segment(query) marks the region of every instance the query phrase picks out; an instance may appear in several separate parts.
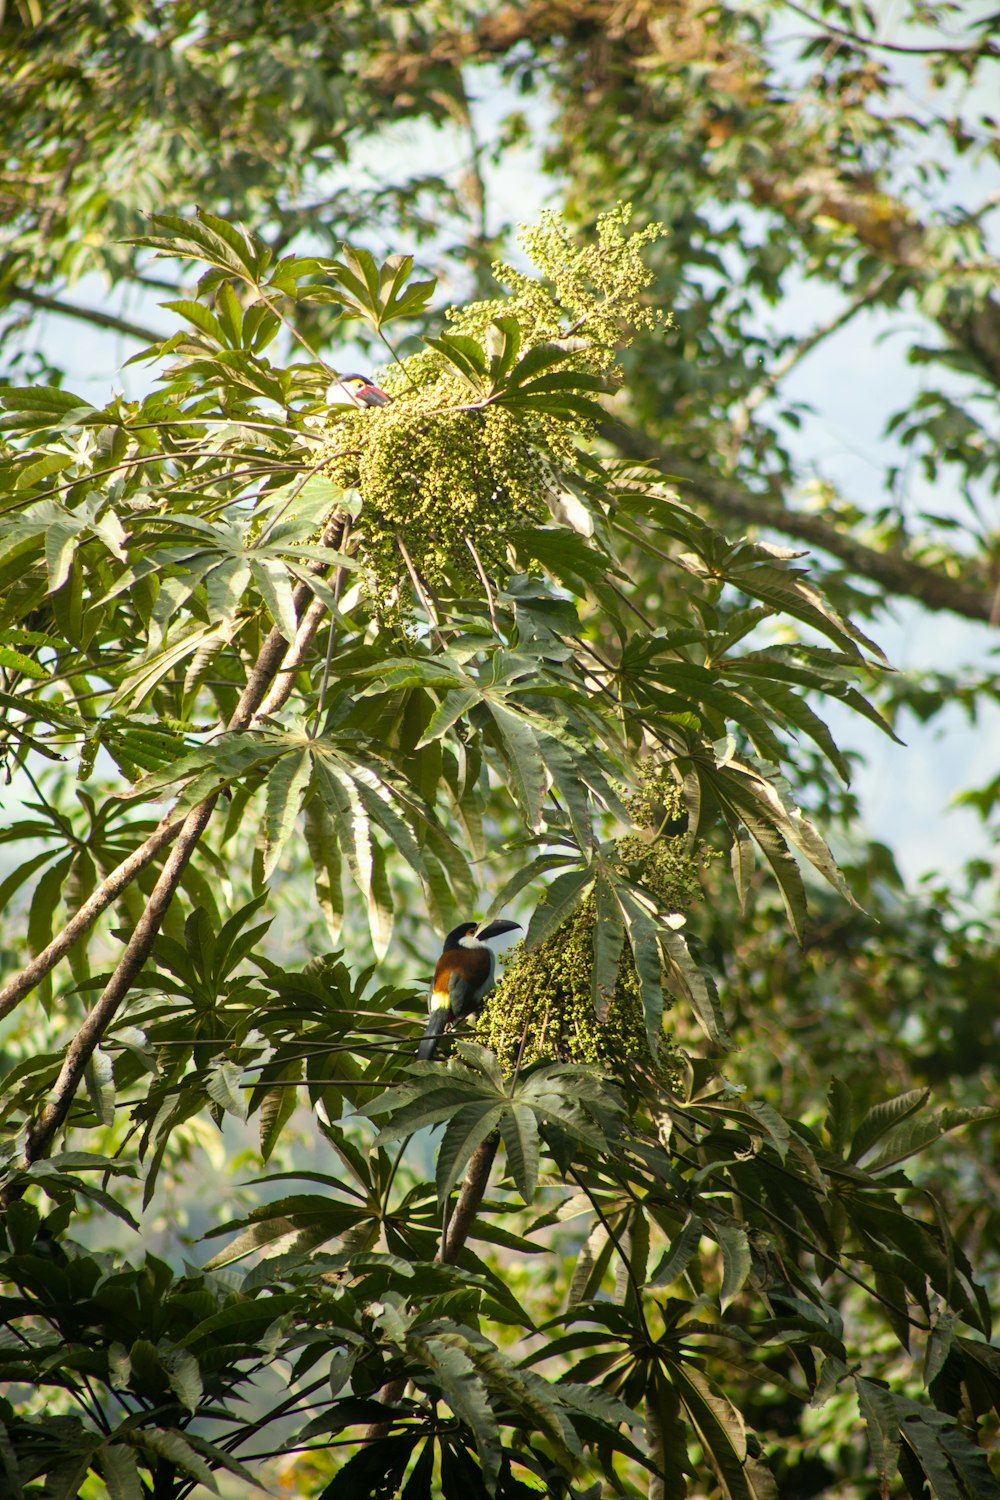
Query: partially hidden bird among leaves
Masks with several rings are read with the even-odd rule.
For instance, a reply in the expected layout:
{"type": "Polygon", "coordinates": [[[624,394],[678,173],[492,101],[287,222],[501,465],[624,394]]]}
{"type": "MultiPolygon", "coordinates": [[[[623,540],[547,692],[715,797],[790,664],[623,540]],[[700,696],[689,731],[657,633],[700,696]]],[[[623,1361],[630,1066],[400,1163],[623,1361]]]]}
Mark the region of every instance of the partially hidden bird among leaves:
{"type": "Polygon", "coordinates": [[[477,922],[465,921],[452,930],[446,938],[435,971],[430,998],[430,1010],[426,1029],[416,1054],[421,1061],[433,1058],[439,1037],[450,1024],[476,1012],[494,983],[497,956],[487,945],[492,939],[521,927],[516,921],[496,920],[479,930],[477,922]]]}
{"type": "Polygon", "coordinates": [[[338,387],[345,389],[366,406],[383,406],[392,399],[366,375],[355,373],[349,373],[340,377],[334,384],[333,391],[338,387]]]}

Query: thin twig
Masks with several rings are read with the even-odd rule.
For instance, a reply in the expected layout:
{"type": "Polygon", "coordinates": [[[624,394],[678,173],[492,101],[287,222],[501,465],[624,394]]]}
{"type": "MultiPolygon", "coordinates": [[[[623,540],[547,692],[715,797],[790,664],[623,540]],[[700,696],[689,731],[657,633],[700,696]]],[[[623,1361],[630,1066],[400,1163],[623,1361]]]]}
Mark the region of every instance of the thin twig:
{"type": "Polygon", "coordinates": [[[834,25],[823,17],[815,15],[793,0],[785,0],[785,4],[793,11],[829,35],[849,40],[862,48],[873,48],[898,54],[918,56],[994,57],[1000,55],[1000,50],[990,40],[964,45],[922,46],[880,41],[873,37],[865,37],[846,28],[834,25]]]}
{"type": "Polygon", "coordinates": [[[394,534],[413,586],[427,614],[431,629],[441,649],[446,650],[446,644],[441,634],[439,614],[433,602],[429,587],[422,579],[412,560],[398,529],[394,529],[394,534]]]}
{"type": "Polygon", "coordinates": [[[471,555],[477,572],[485,590],[489,613],[494,632],[499,636],[500,630],[496,614],[494,598],[490,583],[479,555],[473,543],[467,534],[463,532],[462,536],[471,555]]]}
{"type": "MultiPolygon", "coordinates": [[[[318,734],[324,710],[327,691],[331,672],[337,621],[331,613],[329,625],[327,648],[314,722],[315,726],[315,734],[318,734]]],[[[345,552],[348,545],[350,522],[345,520],[340,546],[340,551],[345,552]]],[[[343,569],[339,569],[334,585],[335,598],[338,604],[343,576],[343,569]]]]}

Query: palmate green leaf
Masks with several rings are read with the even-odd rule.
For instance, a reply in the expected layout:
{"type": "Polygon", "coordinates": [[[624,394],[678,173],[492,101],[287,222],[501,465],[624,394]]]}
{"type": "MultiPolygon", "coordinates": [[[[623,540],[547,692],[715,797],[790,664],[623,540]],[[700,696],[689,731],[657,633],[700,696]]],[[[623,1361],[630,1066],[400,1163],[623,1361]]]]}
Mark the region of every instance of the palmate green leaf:
{"type": "Polygon", "coordinates": [[[389,1115],[387,1122],[381,1126],[376,1142],[379,1147],[423,1129],[451,1119],[468,1103],[489,1103],[491,1107],[501,1102],[496,1089],[474,1088],[453,1066],[432,1062],[424,1067],[424,1087],[411,1083],[386,1091],[367,1104],[359,1106],[357,1112],[368,1116],[389,1115]]]}
{"type": "MultiPolygon", "coordinates": [[[[407,822],[394,811],[391,801],[394,792],[365,766],[345,766],[318,741],[314,757],[313,792],[321,799],[351,873],[366,902],[372,939],[378,954],[384,955],[391,935],[393,901],[387,873],[385,853],[373,836],[372,825],[377,824],[426,885],[428,878],[427,865],[407,822]]],[[[409,817],[419,817],[419,810],[412,800],[400,804],[409,817]]]]}
{"type": "Polygon", "coordinates": [[[867,1157],[864,1164],[867,1172],[874,1175],[896,1165],[933,1144],[950,1131],[971,1123],[997,1119],[1000,1115],[1000,1109],[990,1106],[946,1107],[925,1120],[909,1119],[891,1129],[888,1134],[880,1137],[882,1145],[873,1157],[866,1154],[873,1148],[869,1146],[860,1154],[867,1157]]]}
{"type": "Polygon", "coordinates": [[[103,1049],[97,1048],[88,1062],[85,1074],[85,1082],[89,1099],[95,1115],[100,1122],[106,1126],[113,1125],[115,1116],[115,1091],[112,1059],[103,1049]]]}
{"type": "Polygon", "coordinates": [[[580,865],[557,876],[545,889],[533,912],[525,939],[526,946],[530,951],[545,942],[572,913],[587,896],[594,884],[597,874],[596,866],[580,865]]]}
{"type": "Polygon", "coordinates": [[[515,1102],[500,1120],[500,1132],[505,1147],[507,1164],[523,1202],[527,1205],[533,1201],[538,1185],[540,1150],[540,1141],[537,1121],[532,1109],[515,1102]]]}
{"type": "Polygon", "coordinates": [[[523,385],[540,377],[546,372],[550,372],[560,365],[565,365],[573,356],[573,351],[564,345],[551,342],[541,342],[532,345],[512,369],[509,385],[513,387],[523,385]]]}
{"type": "Polygon", "coordinates": [[[897,1467],[904,1472],[915,1467],[920,1478],[926,1479],[936,1500],[995,1500],[1000,1494],[1000,1484],[992,1473],[986,1453],[969,1438],[954,1418],[859,1376],[854,1383],[879,1476],[886,1487],[894,1479],[897,1467]]]}
{"type": "Polygon", "coordinates": [[[681,1406],[702,1447],[705,1458],[714,1473],[725,1500],[777,1500],[777,1486],[769,1470],[748,1455],[745,1428],[742,1417],[730,1399],[711,1386],[700,1370],[691,1364],[670,1361],[669,1372],[681,1406]]]}
{"type": "Polygon", "coordinates": [[[640,892],[621,883],[616,892],[639,983],[640,996],[643,1008],[647,1039],[653,1056],[657,1055],[661,1035],[664,1005],[663,966],[660,943],[661,930],[647,901],[640,892]]]}
{"type": "Polygon", "coordinates": [[[139,1475],[135,1449],[123,1442],[115,1442],[113,1437],[104,1443],[96,1456],[98,1460],[101,1473],[108,1490],[109,1500],[143,1500],[146,1492],[139,1475]]]}
{"type": "Polygon", "coordinates": [[[391,786],[369,766],[356,763],[351,768],[352,779],[361,800],[372,822],[380,828],[418,876],[423,878],[426,873],[422,850],[407,821],[394,809],[398,807],[414,822],[430,826],[430,821],[422,808],[400,788],[391,786]]]}
{"type": "Polygon", "coordinates": [[[709,973],[698,965],[693,958],[683,933],[667,923],[660,923],[656,931],[665,963],[667,987],[674,993],[680,993],[688,1002],[698,1023],[712,1042],[720,1048],[731,1049],[735,1045],[726,1025],[714,981],[709,973]]]}
{"type": "Polygon", "coordinates": [[[726,674],[741,682],[752,682],[758,695],[817,743],[845,779],[849,781],[849,771],[826,726],[812,711],[801,695],[792,691],[793,686],[835,698],[865,718],[897,743],[902,743],[889,722],[852,683],[858,668],[851,657],[815,646],[803,647],[773,647],[725,659],[726,674]]]}
{"type": "MultiPolygon", "coordinates": [[[[260,1105],[260,1117],[259,1138],[261,1157],[265,1163],[269,1161],[285,1125],[294,1113],[298,1103],[298,1090],[293,1086],[303,1078],[304,1065],[301,1060],[292,1062],[273,1073],[269,1071],[262,1077],[261,1084],[266,1086],[260,1105]]],[[[255,1107],[256,1099],[251,1097],[251,1108],[255,1107]]]]}
{"type": "Polygon", "coordinates": [[[497,701],[487,698],[486,705],[499,731],[499,744],[512,784],[511,789],[531,830],[537,832],[542,827],[542,808],[547,786],[546,764],[536,731],[525,719],[497,701]]]}
{"type": "Polygon", "coordinates": [[[34,888],[27,927],[27,937],[29,952],[36,954],[42,951],[51,941],[60,904],[63,887],[76,861],[76,852],[70,852],[58,860],[41,875],[34,888]]]}
{"type": "Polygon", "coordinates": [[[344,244],[342,261],[322,259],[314,262],[314,269],[337,284],[311,284],[295,289],[299,300],[338,304],[343,308],[346,316],[362,318],[377,334],[389,322],[418,317],[425,311],[436,284],[433,280],[410,282],[413,265],[413,256],[392,255],[380,267],[370,252],[344,244]]]}
{"type": "Polygon", "coordinates": [[[211,310],[202,302],[190,299],[179,299],[159,304],[164,309],[178,314],[220,348],[226,346],[226,336],[219,320],[211,310]]]}
{"type": "Polygon", "coordinates": [[[738,827],[734,834],[730,850],[730,863],[741,915],[746,914],[750,885],[755,867],[755,859],[752,842],[738,827]]]}
{"type": "Polygon", "coordinates": [[[261,828],[264,856],[263,874],[265,882],[270,880],[280,860],[284,847],[295,828],[300,810],[312,775],[312,757],[307,749],[299,749],[281,757],[270,771],[267,778],[265,808],[261,828]]]}
{"type": "Polygon", "coordinates": [[[740,1292],[751,1270],[752,1260],[746,1231],[740,1225],[717,1225],[715,1232],[723,1257],[723,1279],[720,1294],[720,1307],[724,1311],[740,1292]]]}
{"type": "Polygon", "coordinates": [[[439,1202],[443,1205],[454,1187],[463,1174],[473,1154],[506,1116],[508,1106],[505,1100],[500,1102],[486,1098],[464,1105],[449,1121],[438,1152],[436,1167],[436,1183],[439,1202]]]}
{"type": "Polygon", "coordinates": [[[479,701],[479,693],[470,689],[454,689],[448,691],[442,701],[432,715],[427,727],[417,745],[416,750],[444,737],[460,719],[464,718],[472,707],[479,701]]]}
{"type": "Polygon", "coordinates": [[[607,556],[594,547],[583,537],[562,527],[535,526],[514,532],[512,539],[519,565],[526,570],[540,563],[560,587],[579,599],[596,598],[614,620],[623,608],[612,584],[625,577],[607,556]]]}
{"type": "Polygon", "coordinates": [[[562,1399],[562,1386],[544,1379],[531,1370],[512,1370],[500,1351],[492,1351],[492,1355],[478,1354],[477,1363],[487,1376],[491,1387],[496,1388],[502,1404],[509,1402],[522,1418],[545,1435],[557,1461],[565,1472],[573,1473],[582,1455],[582,1444],[572,1417],[572,1405],[562,1399]],[[501,1362],[508,1367],[502,1372],[496,1367],[501,1362]]]}
{"type": "Polygon", "coordinates": [[[732,544],[713,530],[701,563],[688,562],[695,575],[720,577],[749,596],[770,605],[777,613],[789,615],[812,627],[831,640],[841,651],[861,664],[865,661],[860,646],[882,664],[887,664],[883,652],[855,624],[844,617],[833,607],[803,569],[791,566],[791,562],[802,553],[742,539],[732,544]]]}
{"type": "MultiPolygon", "coordinates": [[[[10,872],[6,879],[0,882],[0,911],[5,910],[17,891],[32,878],[36,871],[57,857],[57,852],[48,849],[44,849],[10,872]]],[[[23,822],[0,834],[1,841],[19,841],[26,826],[23,822]],[[20,835],[18,829],[23,830],[20,835]]],[[[37,824],[37,831],[43,834],[51,836],[51,830],[44,824],[37,824]]]]}
{"type": "Polygon", "coordinates": [[[76,426],[101,426],[109,423],[107,415],[70,391],[60,388],[39,385],[25,388],[11,386],[0,389],[0,411],[5,413],[0,419],[0,431],[15,434],[26,434],[47,431],[61,432],[76,426]]]}
{"type": "Polygon", "coordinates": [[[186,753],[144,777],[133,787],[120,795],[123,800],[138,798],[149,799],[181,782],[186,783],[174,807],[177,814],[188,811],[209,795],[246,778],[254,779],[280,757],[282,746],[280,740],[263,734],[224,733],[195,751],[186,753]]]}
{"type": "Polygon", "coordinates": [[[148,217],[157,233],[133,237],[125,242],[153,249],[161,256],[200,261],[239,280],[258,286],[272,259],[271,251],[255,236],[204,210],[199,210],[195,219],[169,214],[153,214],[148,217]]]}
{"type": "Polygon", "coordinates": [[[853,895],[829,847],[813,824],[800,809],[791,804],[789,784],[780,777],[775,777],[770,780],[763,778],[759,781],[760,800],[772,810],[775,824],[790,843],[797,847],[814,868],[830,883],[849,904],[860,910],[859,904],[853,895]]]}
{"type": "Polygon", "coordinates": [[[607,786],[605,778],[595,773],[592,757],[586,758],[575,753],[575,748],[553,735],[539,736],[539,747],[544,758],[545,768],[553,789],[568,813],[574,836],[581,850],[586,851],[593,848],[595,841],[591,808],[588,791],[594,782],[599,795],[607,786]]]}
{"type": "Polygon", "coordinates": [[[572,1277],[565,1299],[568,1308],[593,1300],[598,1296],[612,1258],[615,1253],[615,1246],[604,1224],[599,1222],[594,1225],[578,1253],[572,1277]]]}
{"type": "Polygon", "coordinates": [[[686,1428],[680,1418],[680,1402],[676,1391],[660,1366],[656,1365],[653,1369],[650,1384],[645,1396],[645,1426],[651,1456],[662,1478],[664,1496],[681,1496],[687,1493],[686,1475],[689,1471],[686,1428]]]}
{"type": "Polygon", "coordinates": [[[234,620],[241,607],[243,597],[252,576],[249,563],[243,558],[233,558],[216,564],[207,569],[204,575],[207,603],[213,619],[228,623],[234,620]]]}
{"type": "Polygon", "coordinates": [[[50,670],[22,652],[8,645],[0,644],[0,667],[6,671],[12,671],[38,681],[45,680],[50,674],[50,670]]]}
{"type": "Polygon", "coordinates": [[[228,622],[206,623],[194,622],[178,630],[169,644],[140,658],[135,668],[124,675],[120,684],[109,700],[109,708],[113,711],[126,712],[139,709],[164,679],[189,658],[210,656],[226,647],[239,627],[238,621],[232,620],[228,622]]]}
{"type": "MultiPolygon", "coordinates": [[[[417,1431],[396,1435],[388,1435],[366,1444],[341,1467],[319,1495],[317,1500],[358,1500],[362,1496],[396,1495],[403,1482],[413,1451],[420,1438],[417,1431]]],[[[433,1462],[434,1444],[427,1441],[415,1470],[425,1473],[424,1454],[429,1453],[433,1462]]],[[[415,1490],[413,1500],[422,1500],[421,1491],[415,1490]]]]}
{"type": "Polygon", "coordinates": [[[603,407],[595,400],[579,394],[573,388],[562,391],[555,389],[536,390],[532,385],[498,397],[495,403],[519,412],[547,414],[566,422],[571,421],[596,426],[606,414],[603,407]]]}
{"type": "Polygon", "coordinates": [[[446,333],[437,338],[427,338],[425,342],[448,362],[457,373],[476,393],[480,392],[487,376],[488,359],[481,345],[472,336],[446,333]]]}
{"type": "Polygon", "coordinates": [[[304,832],[314,876],[316,897],[327,924],[331,942],[337,943],[344,919],[343,863],[334,824],[322,800],[317,796],[306,799],[304,811],[304,832]]]}
{"type": "MultiPolygon", "coordinates": [[[[856,1194],[844,1205],[853,1229],[865,1238],[867,1252],[878,1273],[877,1279],[888,1277],[901,1282],[919,1307],[929,1312],[931,1288],[945,1304],[972,1326],[986,1332],[989,1326],[990,1311],[979,1289],[972,1282],[971,1272],[957,1244],[938,1227],[932,1228],[905,1213],[893,1202],[883,1205],[872,1197],[856,1194]]],[[[908,1330],[902,1333],[903,1344],[908,1346],[908,1330]]]]}
{"type": "Polygon", "coordinates": [[[496,390],[503,384],[514,364],[522,344],[522,333],[520,325],[515,317],[498,317],[491,322],[486,331],[485,346],[489,362],[488,374],[492,389],[496,390]]]}
{"type": "MultiPolygon", "coordinates": [[[[613,1152],[618,1149],[622,1117],[622,1100],[617,1090],[591,1068],[566,1064],[551,1064],[533,1068],[514,1082],[511,1097],[533,1109],[541,1125],[557,1126],[571,1138],[598,1152],[613,1152]]],[[[464,1059],[468,1044],[460,1043],[457,1048],[464,1059]]]]}
{"type": "Polygon", "coordinates": [[[683,1275],[691,1261],[698,1252],[701,1237],[705,1232],[703,1221],[696,1215],[691,1214],[677,1238],[671,1242],[669,1248],[662,1257],[647,1285],[651,1287],[667,1287],[683,1275]]]}
{"type": "Polygon", "coordinates": [[[218,1445],[209,1442],[197,1433],[187,1430],[185,1436],[191,1447],[209,1462],[214,1469],[220,1469],[240,1480],[246,1486],[254,1486],[259,1487],[260,1475],[253,1472],[218,1445]]]}
{"type": "Polygon", "coordinates": [[[240,348],[243,344],[243,310],[230,282],[226,281],[219,286],[216,295],[216,306],[220,323],[226,333],[226,341],[230,348],[240,348]]]}
{"type": "Polygon", "coordinates": [[[789,919],[797,936],[801,938],[806,915],[806,894],[800,871],[783,835],[789,818],[782,807],[780,831],[773,823],[776,798],[766,786],[766,780],[755,772],[748,773],[744,763],[708,764],[703,757],[692,757],[691,770],[685,778],[684,798],[695,835],[708,829],[714,810],[720,810],[734,835],[746,830],[760,849],[776,878],[789,919]]]}
{"type": "Polygon", "coordinates": [[[596,918],[593,935],[594,960],[592,974],[592,996],[595,1012],[599,1020],[604,1020],[616,989],[620,963],[626,936],[625,922],[615,889],[606,871],[602,870],[598,875],[594,886],[595,914],[596,918]]]}
{"type": "MultiPolygon", "coordinates": [[[[488,1488],[492,1490],[499,1476],[501,1457],[501,1441],[496,1417],[481,1378],[467,1352],[460,1345],[460,1341],[442,1336],[422,1339],[411,1336],[407,1341],[408,1352],[421,1358],[433,1376],[444,1400],[457,1417],[467,1425],[472,1433],[488,1488]]],[[[420,1375],[413,1376],[420,1385],[420,1375]]]]}
{"type": "Polygon", "coordinates": [[[256,412],[255,403],[261,400],[284,408],[293,397],[292,372],[276,369],[266,358],[244,350],[224,350],[214,357],[190,357],[183,362],[182,371],[184,379],[189,382],[197,381],[200,389],[217,389],[233,403],[238,393],[249,399],[251,412],[256,412]]]}
{"type": "MultiPolygon", "coordinates": [[[[433,1125],[461,1118],[449,1150],[446,1172],[456,1179],[452,1163],[463,1149],[467,1158],[488,1132],[482,1123],[490,1110],[498,1111],[495,1123],[503,1132],[507,1116],[519,1105],[532,1111],[542,1132],[549,1126],[567,1140],[600,1151],[612,1148],[618,1139],[622,1106],[619,1094],[591,1069],[572,1065],[545,1065],[505,1080],[494,1055],[477,1043],[458,1042],[451,1062],[413,1064],[417,1079],[388,1090],[357,1111],[368,1116],[388,1115],[376,1142],[377,1146],[433,1125]],[[482,1127],[475,1144],[468,1144],[482,1127]]],[[[512,1128],[523,1138],[525,1125],[515,1118],[512,1128]]]]}
{"type": "Polygon", "coordinates": [[[195,1412],[203,1397],[204,1392],[200,1368],[197,1360],[190,1352],[180,1351],[172,1351],[164,1357],[164,1366],[170,1386],[180,1403],[190,1412],[195,1412]]]}
{"type": "Polygon", "coordinates": [[[881,1101],[867,1111],[855,1130],[848,1155],[848,1161],[858,1162],[880,1138],[908,1117],[919,1112],[925,1108],[931,1097],[929,1089],[913,1089],[890,1100],[881,1101]]]}
{"type": "MultiPolygon", "coordinates": [[[[204,1271],[216,1271],[234,1263],[259,1250],[268,1248],[283,1240],[293,1241],[300,1232],[291,1220],[277,1215],[262,1222],[252,1224],[227,1247],[204,1263],[204,1271]]],[[[230,1226],[222,1226],[213,1230],[211,1234],[218,1234],[230,1226]]]]}
{"type": "Polygon", "coordinates": [[[239,1064],[224,1058],[214,1059],[209,1066],[205,1078],[205,1088],[211,1099],[221,1108],[245,1121],[248,1117],[249,1107],[247,1098],[240,1086],[243,1078],[243,1069],[239,1064]]]}
{"type": "Polygon", "coordinates": [[[161,771],[192,751],[181,727],[155,720],[149,715],[138,714],[127,716],[109,714],[103,717],[92,737],[92,747],[95,754],[98,746],[104,747],[130,780],[139,780],[146,773],[161,771]]]}
{"type": "MultiPolygon", "coordinates": [[[[964,1500],[979,1500],[981,1496],[995,1500],[1000,1496],[1000,1487],[985,1450],[974,1443],[966,1432],[955,1423],[943,1429],[936,1434],[943,1453],[957,1477],[964,1500]]],[[[909,1438],[915,1430],[915,1425],[907,1421],[905,1430],[909,1438]]]]}
{"type": "Polygon", "coordinates": [[[204,1485],[214,1493],[220,1493],[212,1471],[179,1430],[142,1426],[127,1431],[119,1429],[119,1441],[130,1443],[141,1452],[145,1452],[175,1465],[181,1472],[204,1485]]]}
{"type": "Polygon", "coordinates": [[[521,890],[537,882],[550,871],[577,862],[578,856],[575,850],[572,854],[545,853],[536,856],[527,863],[522,865],[498,891],[487,910],[486,919],[491,919],[504,910],[521,890]]]}
{"type": "Polygon", "coordinates": [[[314,763],[312,792],[320,801],[335,831],[340,852],[345,857],[352,877],[360,890],[366,897],[371,885],[373,859],[370,820],[352,779],[332,758],[317,758],[314,763]]]}
{"type": "MultiPolygon", "coordinates": [[[[787,783],[777,773],[769,777],[747,761],[733,757],[709,771],[696,763],[695,768],[700,779],[721,806],[732,828],[738,828],[737,819],[742,822],[760,848],[775,874],[796,933],[800,936],[806,908],[805,891],[795,862],[787,850],[790,841],[852,906],[858,906],[829,848],[809,819],[792,804],[787,783]]],[[[703,799],[699,820],[706,814],[703,799]]]]}

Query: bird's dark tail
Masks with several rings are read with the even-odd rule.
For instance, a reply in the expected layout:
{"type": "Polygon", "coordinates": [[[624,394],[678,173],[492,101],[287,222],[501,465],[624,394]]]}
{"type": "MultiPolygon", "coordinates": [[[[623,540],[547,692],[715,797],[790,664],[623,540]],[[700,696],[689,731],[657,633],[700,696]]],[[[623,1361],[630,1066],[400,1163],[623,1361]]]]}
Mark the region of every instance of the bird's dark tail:
{"type": "Polygon", "coordinates": [[[429,1060],[433,1058],[436,1049],[437,1039],[444,1031],[450,1018],[450,1010],[443,1006],[434,1008],[430,1013],[424,1035],[418,1047],[417,1056],[418,1060],[429,1060]]]}

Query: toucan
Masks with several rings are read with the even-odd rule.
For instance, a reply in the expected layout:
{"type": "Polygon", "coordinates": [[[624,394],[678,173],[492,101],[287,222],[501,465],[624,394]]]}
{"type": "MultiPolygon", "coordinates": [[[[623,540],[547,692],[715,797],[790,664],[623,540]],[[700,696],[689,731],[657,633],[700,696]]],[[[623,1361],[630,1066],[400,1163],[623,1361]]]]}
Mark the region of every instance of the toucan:
{"type": "Polygon", "coordinates": [[[479,930],[477,922],[465,921],[453,929],[445,939],[442,952],[436,966],[430,998],[430,1010],[426,1030],[418,1048],[418,1059],[427,1060],[434,1056],[438,1038],[448,1025],[477,1011],[494,982],[496,956],[486,945],[491,939],[521,927],[517,922],[498,920],[479,930]]]}
{"type": "Polygon", "coordinates": [[[382,406],[388,403],[391,398],[366,375],[355,373],[344,374],[336,383],[337,386],[347,389],[366,406],[382,406]]]}

